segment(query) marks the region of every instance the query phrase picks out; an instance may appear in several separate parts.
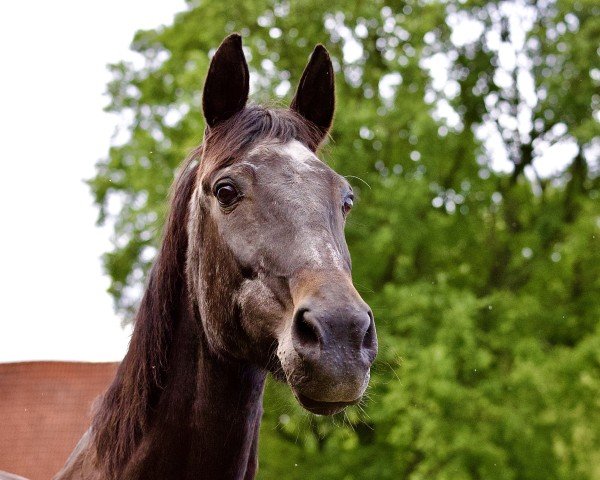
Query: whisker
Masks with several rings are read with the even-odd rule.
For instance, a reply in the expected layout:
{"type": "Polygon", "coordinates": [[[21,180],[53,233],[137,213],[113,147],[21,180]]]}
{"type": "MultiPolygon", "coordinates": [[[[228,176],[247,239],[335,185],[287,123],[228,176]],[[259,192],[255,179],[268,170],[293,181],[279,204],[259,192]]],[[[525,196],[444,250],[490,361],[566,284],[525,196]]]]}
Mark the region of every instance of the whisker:
{"type": "Polygon", "coordinates": [[[362,182],[370,189],[372,189],[372,187],[363,179],[357,176],[351,175],[346,175],[343,177],[348,178],[353,178],[358,180],[362,182]]]}

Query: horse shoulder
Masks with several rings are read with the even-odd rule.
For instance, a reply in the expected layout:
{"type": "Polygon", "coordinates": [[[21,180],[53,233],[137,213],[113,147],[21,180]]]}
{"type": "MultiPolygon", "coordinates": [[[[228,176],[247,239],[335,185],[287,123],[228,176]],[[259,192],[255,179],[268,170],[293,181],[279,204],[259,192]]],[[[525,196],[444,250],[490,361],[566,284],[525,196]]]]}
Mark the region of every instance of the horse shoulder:
{"type": "Polygon", "coordinates": [[[0,471],[0,480],[29,480],[24,477],[9,473],[4,471],[0,471]]]}
{"type": "Polygon", "coordinates": [[[100,474],[95,466],[95,454],[92,447],[91,429],[88,429],[84,434],[69,457],[61,470],[54,476],[53,480],[102,480],[100,474]]]}

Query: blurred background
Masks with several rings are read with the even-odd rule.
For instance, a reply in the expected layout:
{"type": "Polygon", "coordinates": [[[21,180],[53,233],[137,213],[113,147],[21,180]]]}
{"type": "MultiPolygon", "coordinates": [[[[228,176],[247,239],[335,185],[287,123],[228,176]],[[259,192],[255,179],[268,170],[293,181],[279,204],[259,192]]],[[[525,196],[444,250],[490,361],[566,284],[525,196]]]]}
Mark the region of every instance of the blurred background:
{"type": "MultiPolygon", "coordinates": [[[[211,55],[227,33],[241,32],[251,71],[251,99],[287,106],[315,42],[328,47],[336,67],[337,111],[331,138],[322,157],[352,183],[358,198],[346,228],[357,288],[376,314],[380,348],[367,403],[337,418],[319,418],[304,413],[283,384],[268,383],[261,434],[259,479],[474,479],[496,480],[600,479],[600,5],[596,0],[416,1],[191,1],[178,4],[153,1],[105,2],[101,8],[65,1],[63,13],[44,3],[34,15],[24,4],[19,31],[13,28],[2,43],[14,68],[3,74],[2,105],[13,105],[2,129],[12,150],[3,148],[1,206],[6,231],[2,237],[2,360],[46,359],[119,360],[125,350],[131,320],[160,237],[169,188],[178,165],[202,138],[201,90],[211,55]],[[103,251],[104,278],[96,258],[103,251]],[[124,48],[137,28],[130,51],[124,48]],[[108,82],[108,96],[99,96],[108,82]],[[102,115],[103,101],[111,115],[102,115]]],[[[16,23],[5,15],[1,23],[16,23]]]]}

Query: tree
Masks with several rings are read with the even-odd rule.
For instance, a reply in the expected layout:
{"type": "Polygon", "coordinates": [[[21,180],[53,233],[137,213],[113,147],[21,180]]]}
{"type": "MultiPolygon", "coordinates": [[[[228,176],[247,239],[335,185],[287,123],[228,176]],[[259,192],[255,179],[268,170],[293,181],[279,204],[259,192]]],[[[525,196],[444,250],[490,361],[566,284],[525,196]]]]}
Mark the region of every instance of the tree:
{"type": "Polygon", "coordinates": [[[592,0],[421,2],[272,2],[256,0],[234,4],[210,0],[192,3],[168,26],[136,33],[132,46],[144,61],[142,66],[126,63],[113,64],[109,110],[130,119],[125,142],[115,143],[90,184],[100,210],[100,222],[112,221],[115,247],[104,258],[117,308],[127,317],[134,307],[159,238],[168,190],[178,164],[202,138],[201,85],[211,53],[228,32],[242,32],[251,69],[253,98],[258,102],[274,98],[286,104],[314,42],[324,42],[334,57],[337,74],[337,114],[331,141],[324,151],[328,163],[351,180],[360,200],[347,225],[357,287],[375,311],[381,347],[367,404],[336,420],[306,417],[282,385],[268,385],[261,441],[261,478],[554,479],[600,479],[600,348],[600,296],[599,71],[600,7],[592,0]]]}

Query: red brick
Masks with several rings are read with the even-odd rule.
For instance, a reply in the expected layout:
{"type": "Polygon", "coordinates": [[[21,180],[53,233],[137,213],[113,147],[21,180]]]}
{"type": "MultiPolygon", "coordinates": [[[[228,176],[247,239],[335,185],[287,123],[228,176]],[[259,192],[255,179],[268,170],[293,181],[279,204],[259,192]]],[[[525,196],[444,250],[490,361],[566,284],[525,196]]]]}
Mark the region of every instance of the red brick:
{"type": "Polygon", "coordinates": [[[107,389],[115,374],[118,363],[36,362],[0,364],[0,469],[26,477],[32,480],[48,480],[60,469],[90,423],[92,406],[95,399],[107,389]]]}

